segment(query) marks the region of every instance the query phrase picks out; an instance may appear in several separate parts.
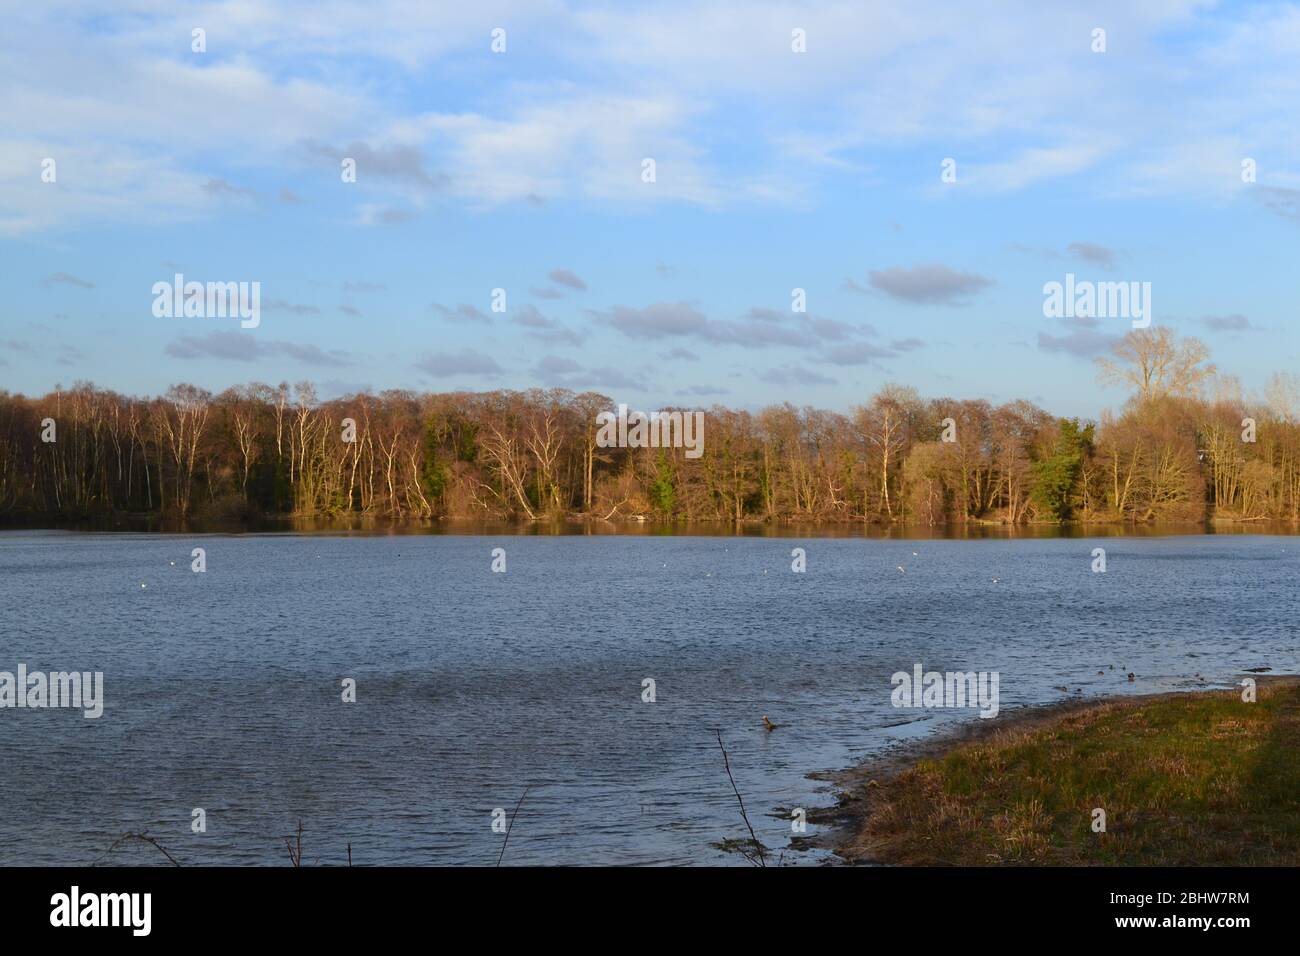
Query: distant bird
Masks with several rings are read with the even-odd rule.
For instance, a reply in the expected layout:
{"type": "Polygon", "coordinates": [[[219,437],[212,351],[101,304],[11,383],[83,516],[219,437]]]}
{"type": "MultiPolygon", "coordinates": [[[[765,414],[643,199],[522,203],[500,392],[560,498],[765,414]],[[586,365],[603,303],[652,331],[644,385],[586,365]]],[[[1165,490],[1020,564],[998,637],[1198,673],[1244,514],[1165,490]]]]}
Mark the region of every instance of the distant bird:
{"type": "Polygon", "coordinates": [[[1134,682],[1136,678],[1134,673],[1129,672],[1127,676],[1129,682],[1134,682]]]}
{"type": "Polygon", "coordinates": [[[147,584],[146,584],[142,582],[140,586],[143,589],[147,588],[147,584]]]}
{"type": "Polygon", "coordinates": [[[770,721],[768,715],[764,714],[762,717],[763,724],[767,731],[772,732],[780,726],[770,721]]]}
{"type": "Polygon", "coordinates": [[[1068,692],[1068,687],[1064,686],[1054,686],[1053,689],[1062,692],[1068,692]]]}
{"type": "Polygon", "coordinates": [[[1098,676],[1102,676],[1106,673],[1103,671],[1099,670],[1097,673],[1098,676]]]}
{"type": "Polygon", "coordinates": [[[174,560],[169,562],[171,566],[175,566],[175,562],[174,560]]]}
{"type": "Polygon", "coordinates": [[[901,565],[897,565],[897,570],[901,573],[905,573],[906,569],[901,565]]]}
{"type": "Polygon", "coordinates": [[[991,578],[993,584],[994,583],[999,583],[999,579],[996,577],[991,578]]]}

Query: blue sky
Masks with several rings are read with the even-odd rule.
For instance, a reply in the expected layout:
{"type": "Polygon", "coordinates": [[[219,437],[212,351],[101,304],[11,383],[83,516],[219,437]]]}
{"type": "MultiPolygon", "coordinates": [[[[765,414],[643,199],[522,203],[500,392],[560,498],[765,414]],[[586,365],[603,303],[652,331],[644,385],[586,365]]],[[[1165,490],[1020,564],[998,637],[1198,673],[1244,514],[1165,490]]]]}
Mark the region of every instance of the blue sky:
{"type": "Polygon", "coordinates": [[[1049,4],[871,3],[474,4],[338,3],[54,3],[7,8],[0,69],[0,388],[36,394],[80,379],[139,395],[185,380],[216,390],[243,381],[315,380],[326,397],[358,389],[593,388],[636,407],[722,404],[754,408],[777,400],[847,410],[889,380],[914,385],[926,396],[1033,400],[1061,414],[1093,416],[1125,396],[1098,386],[1091,361],[1129,327],[1123,318],[1071,323],[1043,317],[1043,284],[1065,278],[1151,282],[1155,323],[1206,340],[1219,367],[1253,391],[1297,361],[1296,303],[1300,297],[1300,6],[1185,2],[1049,4]],[[179,270],[188,280],[260,282],[263,316],[256,330],[222,318],[154,318],[151,287],[179,270]],[[806,289],[807,314],[791,312],[791,289],[806,289]],[[357,182],[341,182],[341,158],[356,159],[357,182]],[[492,289],[506,289],[507,312],[490,313],[492,289]],[[940,181],[943,159],[956,160],[956,183],[940,181]],[[206,52],[191,50],[193,28],[206,29],[206,52]],[[56,182],[41,182],[43,159],[56,160],[56,182]],[[492,52],[492,29],[505,29],[506,52],[492,52]],[[806,53],[791,50],[792,30],[806,31],[806,53]],[[1094,28],[1106,30],[1106,52],[1092,52],[1094,28]],[[641,181],[644,158],[656,160],[655,182],[641,181]],[[1241,162],[1255,160],[1256,182],[1242,182],[1241,162]]]}

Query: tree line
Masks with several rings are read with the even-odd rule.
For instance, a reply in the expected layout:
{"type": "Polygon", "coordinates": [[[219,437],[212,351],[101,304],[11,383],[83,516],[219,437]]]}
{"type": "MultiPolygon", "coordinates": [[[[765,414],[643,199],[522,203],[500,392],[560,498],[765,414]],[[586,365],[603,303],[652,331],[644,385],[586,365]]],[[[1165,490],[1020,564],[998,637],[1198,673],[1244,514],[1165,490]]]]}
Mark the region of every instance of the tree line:
{"type": "Polygon", "coordinates": [[[241,385],[217,394],[183,383],[154,398],[129,397],[82,382],[35,399],[0,391],[0,515],[13,519],[141,514],[243,521],[266,515],[325,516],[362,515],[388,519],[589,517],[695,521],[903,522],[933,525],[970,522],[1169,521],[1300,519],[1300,379],[1280,372],[1250,401],[1234,379],[1218,374],[1201,342],[1154,328],[1131,331],[1099,365],[1101,380],[1129,385],[1134,392],[1123,408],[1094,422],[1057,417],[1027,401],[923,399],[912,388],[890,384],[846,414],[783,403],[752,412],[715,406],[705,411],[704,455],[689,459],[681,448],[606,448],[597,441],[598,415],[617,407],[608,395],[559,389],[434,393],[395,390],[322,401],[310,382],[241,385]]]}

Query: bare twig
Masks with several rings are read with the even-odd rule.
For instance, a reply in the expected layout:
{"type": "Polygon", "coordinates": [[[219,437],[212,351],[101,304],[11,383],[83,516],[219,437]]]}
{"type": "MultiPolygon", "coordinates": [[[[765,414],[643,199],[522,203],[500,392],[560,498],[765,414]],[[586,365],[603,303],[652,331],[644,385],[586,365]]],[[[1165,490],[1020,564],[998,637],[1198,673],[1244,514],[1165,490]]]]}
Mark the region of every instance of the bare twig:
{"type": "Polygon", "coordinates": [[[351,867],[352,865],[352,853],[350,841],[347,845],[347,852],[348,866],[351,867]]]}
{"type": "Polygon", "coordinates": [[[161,852],[173,865],[178,867],[182,865],[162,846],[153,838],[144,833],[127,832],[117,839],[93,865],[96,865],[121,845],[132,840],[143,842],[153,846],[161,852]]]}
{"type": "Polygon", "coordinates": [[[527,794],[529,788],[526,786],[511,816],[496,865],[499,867],[505,851],[513,825],[514,820],[527,794]]]}
{"type": "MultiPolygon", "coordinates": [[[[742,799],[730,770],[728,755],[722,740],[720,730],[714,730],[724,759],[724,767],[735,794],[737,798],[742,818],[751,835],[757,856],[759,866],[765,866],[764,849],[762,844],[758,839],[748,818],[742,799]]],[[[742,851],[742,855],[754,862],[749,856],[742,851]]]]}
{"type": "Polygon", "coordinates": [[[290,837],[284,837],[288,853],[293,867],[300,868],[302,861],[302,841],[303,825],[301,819],[298,821],[297,834],[297,842],[296,851],[290,837]]]}

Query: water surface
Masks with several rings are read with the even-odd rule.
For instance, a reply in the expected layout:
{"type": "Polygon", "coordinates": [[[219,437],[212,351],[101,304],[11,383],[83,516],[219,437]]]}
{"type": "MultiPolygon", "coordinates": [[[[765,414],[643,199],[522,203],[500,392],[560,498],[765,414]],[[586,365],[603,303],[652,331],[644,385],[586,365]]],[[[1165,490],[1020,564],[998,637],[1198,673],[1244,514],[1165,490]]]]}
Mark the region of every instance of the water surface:
{"type": "MultiPolygon", "coordinates": [[[[103,853],[124,831],[146,831],[187,864],[285,864],[284,838],[302,819],[306,863],[357,864],[493,864],[503,838],[491,828],[493,809],[510,812],[528,787],[505,856],[510,864],[744,864],[712,844],[745,835],[714,734],[720,728],[752,821],[766,845],[780,850],[792,835],[786,808],[827,805],[834,795],[807,773],[845,767],[897,743],[976,716],[975,711],[894,709],[889,675],[912,668],[999,671],[1002,710],[1074,695],[1126,694],[1234,683],[1245,668],[1298,671],[1300,539],[1263,535],[995,540],[888,540],[855,538],[392,535],[175,535],[0,532],[0,669],[104,671],[107,703],[98,721],[69,710],[0,710],[0,862],[7,864],[166,863],[148,846],[103,853]],[[207,833],[190,833],[191,809],[207,810],[207,833]],[[793,547],[807,549],[807,573],[791,573],[793,547]],[[357,703],[340,701],[342,678],[357,680],[357,703]],[[207,573],[190,572],[193,547],[206,549],[207,573]],[[1096,546],[1107,548],[1107,573],[1090,571],[1096,546]],[[490,571],[495,547],[506,549],[507,573],[490,571]],[[646,678],[656,681],[656,702],[641,700],[646,678]],[[764,712],[782,726],[770,734],[759,723],[764,712]]],[[[822,863],[824,853],[787,852],[786,862],[822,863]]]]}

